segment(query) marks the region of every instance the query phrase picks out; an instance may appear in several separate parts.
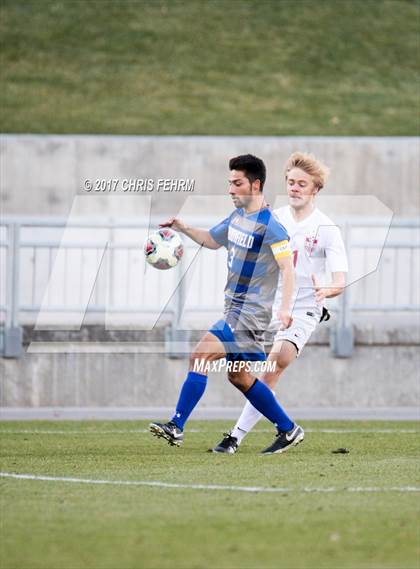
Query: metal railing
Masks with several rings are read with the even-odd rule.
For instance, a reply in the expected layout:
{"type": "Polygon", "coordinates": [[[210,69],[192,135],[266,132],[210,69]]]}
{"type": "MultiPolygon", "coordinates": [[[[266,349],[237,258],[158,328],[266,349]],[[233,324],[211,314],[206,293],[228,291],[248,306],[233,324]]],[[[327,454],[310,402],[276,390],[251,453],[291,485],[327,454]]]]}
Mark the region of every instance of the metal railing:
{"type": "MultiPolygon", "coordinates": [[[[55,317],[54,325],[66,330],[66,321],[71,315],[75,322],[82,322],[86,315],[95,323],[95,315],[118,315],[120,328],[124,322],[150,328],[156,324],[157,319],[169,325],[169,339],[174,337],[180,328],[191,326],[191,319],[198,325],[207,325],[210,317],[216,318],[222,309],[226,259],[223,251],[202,251],[197,256],[198,248],[191,240],[185,240],[185,261],[174,271],[161,272],[145,267],[142,246],[149,229],[149,223],[129,219],[121,220],[75,219],[8,217],[0,221],[0,313],[2,326],[1,351],[5,357],[18,357],[21,351],[22,323],[35,324],[41,312],[48,323],[49,314],[55,317]],[[55,288],[47,285],[55,271],[55,288]]],[[[386,220],[349,218],[340,224],[350,261],[358,269],[350,280],[351,284],[333,305],[338,314],[332,336],[333,353],[338,356],[350,356],[353,348],[352,312],[395,312],[420,310],[417,285],[419,275],[420,220],[393,220],[390,231],[386,220]],[[390,278],[376,272],[376,292],[363,276],[373,273],[378,263],[380,268],[389,257],[391,265],[390,278]]],[[[196,225],[210,227],[213,220],[203,218],[195,221],[196,225]]]]}
{"type": "Polygon", "coordinates": [[[332,329],[330,341],[333,353],[339,357],[350,357],[354,347],[353,326],[353,313],[400,313],[420,311],[420,296],[416,284],[420,268],[420,219],[393,219],[391,224],[386,224],[383,220],[362,218],[351,218],[343,222],[342,227],[343,236],[349,257],[350,273],[356,261],[363,261],[358,277],[353,273],[345,292],[338,300],[338,314],[337,325],[332,329]],[[366,263],[366,258],[371,250],[378,261],[369,267],[366,263]],[[391,261],[392,279],[389,279],[384,270],[384,264],[391,261]],[[409,254],[408,263],[407,258],[401,271],[399,259],[403,252],[409,254]],[[402,293],[404,283],[408,285],[408,292],[402,293]],[[354,235],[362,231],[363,238],[354,235]],[[372,277],[377,281],[374,287],[370,286],[374,281],[372,277]],[[373,233],[379,231],[379,236],[373,233]]]}

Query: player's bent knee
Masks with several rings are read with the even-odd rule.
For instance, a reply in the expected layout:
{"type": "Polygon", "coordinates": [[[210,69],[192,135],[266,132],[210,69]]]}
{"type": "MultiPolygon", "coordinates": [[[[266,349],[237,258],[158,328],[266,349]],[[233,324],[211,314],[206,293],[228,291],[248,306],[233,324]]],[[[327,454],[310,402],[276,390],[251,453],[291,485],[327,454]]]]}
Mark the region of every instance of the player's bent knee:
{"type": "Polygon", "coordinates": [[[249,387],[249,381],[240,374],[232,372],[228,372],[227,377],[228,375],[228,380],[238,389],[243,392],[247,390],[249,387]]]}
{"type": "Polygon", "coordinates": [[[205,353],[198,351],[194,351],[190,356],[190,369],[194,371],[198,369],[205,369],[208,364],[213,361],[220,358],[220,355],[215,353],[205,353]]]}
{"type": "Polygon", "coordinates": [[[209,359],[210,355],[211,354],[204,354],[197,352],[195,352],[190,355],[190,366],[194,369],[196,365],[201,363],[202,361],[205,365],[208,361],[212,361],[209,359]]]}
{"type": "Polygon", "coordinates": [[[229,381],[236,387],[238,387],[240,383],[240,378],[238,378],[237,374],[231,373],[233,372],[228,372],[227,375],[229,381]]]}
{"type": "Polygon", "coordinates": [[[192,364],[197,360],[201,359],[203,355],[198,352],[195,352],[195,351],[191,353],[190,356],[189,361],[190,359],[190,364],[192,364]]]}

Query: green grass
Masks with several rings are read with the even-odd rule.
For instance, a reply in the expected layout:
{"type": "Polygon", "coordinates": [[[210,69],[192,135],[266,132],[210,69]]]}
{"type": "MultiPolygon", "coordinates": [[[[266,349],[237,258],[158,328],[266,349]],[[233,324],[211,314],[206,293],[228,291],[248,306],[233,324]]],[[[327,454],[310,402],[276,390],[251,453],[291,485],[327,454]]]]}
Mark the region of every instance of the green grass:
{"type": "Polygon", "coordinates": [[[419,443],[418,433],[400,433],[401,429],[416,429],[415,423],[308,422],[306,439],[303,444],[283,455],[262,456],[257,453],[271,441],[271,433],[262,431],[269,426],[261,423],[258,431],[251,434],[235,456],[223,456],[206,453],[206,449],[217,441],[228,424],[220,422],[192,422],[191,427],[200,431],[187,433],[184,448],[174,448],[142,431],[147,423],[121,422],[2,422],[1,426],[1,472],[7,472],[95,479],[160,481],[190,484],[277,487],[289,489],[278,493],[251,493],[223,490],[206,490],[79,484],[1,478],[1,547],[0,565],[2,569],[119,568],[191,569],[200,568],[281,568],[294,569],[417,568],[419,557],[419,493],[394,491],[365,493],[349,493],[348,487],[419,487],[418,453],[419,443]],[[324,427],[362,431],[336,434],[319,432],[324,427]],[[336,488],[330,493],[307,493],[305,488],[336,488]],[[331,454],[338,447],[348,447],[350,454],[331,454]],[[369,432],[379,428],[392,429],[386,433],[369,432]]]}
{"type": "Polygon", "coordinates": [[[2,40],[1,51],[0,128],[3,132],[64,133],[291,135],[417,135],[419,131],[419,2],[415,0],[151,0],[147,1],[81,0],[2,0],[0,30],[2,40]]]}

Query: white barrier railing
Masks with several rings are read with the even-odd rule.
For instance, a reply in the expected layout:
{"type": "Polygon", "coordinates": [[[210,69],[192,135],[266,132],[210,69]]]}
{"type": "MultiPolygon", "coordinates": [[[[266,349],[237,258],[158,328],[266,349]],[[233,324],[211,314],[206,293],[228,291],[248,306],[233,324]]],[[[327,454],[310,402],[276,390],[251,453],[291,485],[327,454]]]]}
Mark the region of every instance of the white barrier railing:
{"type": "MultiPolygon", "coordinates": [[[[92,219],[68,220],[60,218],[39,218],[7,217],[0,222],[0,314],[3,330],[1,352],[10,357],[20,354],[21,324],[35,324],[39,313],[54,315],[54,326],[65,330],[69,315],[80,314],[90,322],[103,321],[104,312],[110,324],[149,329],[159,321],[175,328],[205,327],[219,316],[223,304],[223,291],[226,274],[226,257],[224,251],[198,250],[198,246],[186,238],[184,259],[177,269],[163,272],[154,270],[145,264],[142,246],[149,230],[149,223],[127,219],[121,221],[92,219]],[[59,284],[52,288],[47,286],[53,270],[59,275],[59,284]]],[[[419,220],[394,220],[390,229],[382,219],[349,218],[341,223],[352,270],[347,290],[332,307],[338,314],[334,343],[336,355],[350,355],[352,347],[352,311],[396,312],[420,311],[419,293],[420,261],[419,220]],[[374,272],[376,260],[380,260],[379,271],[374,272]]],[[[214,220],[203,218],[195,223],[209,228],[214,220]]]]}

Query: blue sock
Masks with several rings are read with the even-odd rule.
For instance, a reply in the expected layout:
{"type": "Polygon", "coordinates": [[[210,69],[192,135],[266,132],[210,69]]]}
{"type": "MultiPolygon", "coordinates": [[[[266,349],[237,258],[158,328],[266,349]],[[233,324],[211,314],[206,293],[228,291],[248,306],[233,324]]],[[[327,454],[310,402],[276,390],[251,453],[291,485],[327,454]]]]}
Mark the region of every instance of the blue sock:
{"type": "Polygon", "coordinates": [[[174,416],[171,420],[176,426],[182,430],[189,416],[203,395],[206,388],[207,381],[207,377],[208,376],[191,371],[189,371],[186,379],[182,387],[174,416]]]}
{"type": "Polygon", "coordinates": [[[244,393],[245,396],[255,408],[273,423],[274,423],[279,431],[289,431],[293,428],[294,424],[279,404],[271,390],[262,382],[257,379],[256,380],[252,387],[244,393]]]}

